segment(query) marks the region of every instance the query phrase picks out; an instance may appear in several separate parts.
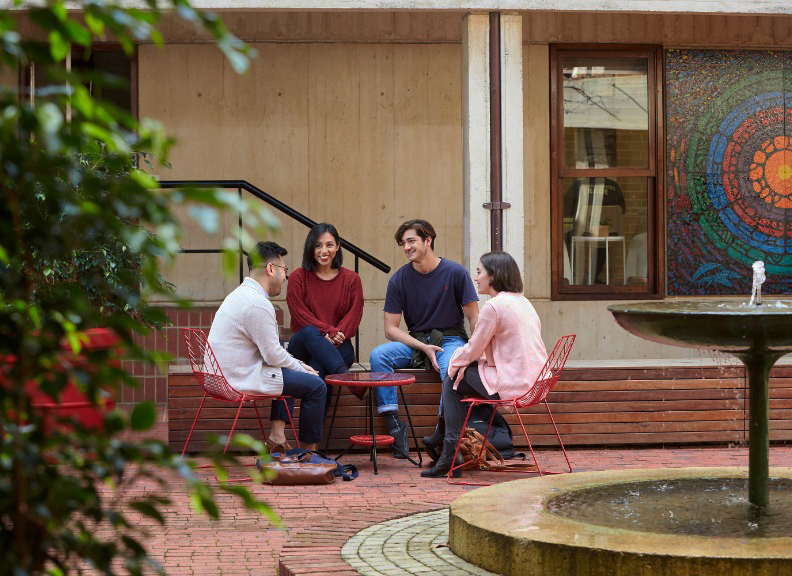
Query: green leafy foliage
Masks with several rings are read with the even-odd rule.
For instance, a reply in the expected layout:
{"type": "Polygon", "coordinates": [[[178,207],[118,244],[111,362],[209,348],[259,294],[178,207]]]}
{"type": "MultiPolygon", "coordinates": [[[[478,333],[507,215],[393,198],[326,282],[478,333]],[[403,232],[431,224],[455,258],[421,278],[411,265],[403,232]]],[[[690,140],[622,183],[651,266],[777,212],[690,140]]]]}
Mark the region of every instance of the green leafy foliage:
{"type": "MultiPolygon", "coordinates": [[[[230,208],[244,215],[246,229],[261,231],[272,225],[271,216],[260,207],[241,205],[238,197],[214,190],[158,190],[155,181],[135,164],[136,150],[144,167],[165,168],[171,142],[154,120],[137,121],[129,114],[92,94],[89,85],[117,86],[118,79],[65,67],[64,61],[76,46],[89,52],[93,41],[113,38],[131,55],[137,42],[163,43],[157,28],[161,15],[159,2],[147,0],[147,10],[128,7],[128,3],[99,0],[71,3],[49,0],[21,11],[0,11],[0,70],[14,74],[35,62],[37,74],[48,77],[50,83],[30,97],[10,87],[0,88],[0,574],[61,574],[87,569],[109,574],[137,574],[158,568],[146,551],[136,514],[163,522],[168,501],[166,480],[177,476],[190,486],[194,508],[216,518],[219,513],[212,486],[197,475],[192,463],[177,456],[162,441],[126,441],[125,430],[146,430],[157,418],[152,404],[140,404],[128,415],[102,409],[105,398],[117,395],[120,384],[135,385],[134,379],[121,368],[120,358],[161,362],[161,355],[136,346],[134,336],[162,326],[166,318],[147,302],[154,293],[179,301],[158,271],[179,251],[180,225],[172,213],[179,204],[198,206],[191,211],[210,227],[218,211],[230,208]],[[103,411],[102,423],[91,427],[53,416],[35,405],[31,391],[40,390],[54,403],[72,385],[103,411]],[[120,337],[120,344],[108,350],[85,347],[85,330],[99,326],[109,328],[120,337]],[[126,489],[142,481],[162,486],[161,494],[142,496],[126,489]]],[[[228,32],[217,15],[196,10],[183,0],[161,5],[211,33],[236,70],[245,71],[251,50],[228,32]]],[[[236,464],[219,446],[206,455],[215,465],[219,489],[239,496],[245,505],[277,521],[265,503],[255,499],[242,485],[226,484],[225,468],[236,464]]],[[[263,453],[263,447],[251,439],[240,438],[246,447],[263,453]]],[[[235,251],[238,239],[226,244],[235,251]]]]}

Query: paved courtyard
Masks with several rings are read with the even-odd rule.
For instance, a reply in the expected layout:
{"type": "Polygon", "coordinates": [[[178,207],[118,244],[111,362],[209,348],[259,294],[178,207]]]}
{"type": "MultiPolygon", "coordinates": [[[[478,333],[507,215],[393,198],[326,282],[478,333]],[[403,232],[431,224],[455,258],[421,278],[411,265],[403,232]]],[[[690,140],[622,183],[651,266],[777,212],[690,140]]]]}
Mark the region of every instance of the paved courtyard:
{"type": "MultiPolygon", "coordinates": [[[[437,557],[449,564],[441,573],[452,574],[476,573],[454,566],[454,559],[443,552],[443,512],[421,516],[398,523],[375,525],[412,514],[443,510],[460,494],[475,488],[449,485],[443,480],[420,478],[418,468],[384,453],[379,460],[380,474],[375,476],[367,455],[355,454],[345,458],[345,462],[357,464],[361,477],[351,482],[338,481],[327,486],[293,487],[249,486],[255,494],[269,503],[285,524],[285,529],[276,529],[264,518],[247,511],[238,500],[230,496],[220,495],[221,520],[213,521],[192,511],[185,491],[173,481],[168,492],[175,504],[167,511],[165,526],[151,525],[149,547],[171,575],[216,574],[230,575],[379,574],[372,560],[372,546],[382,546],[383,573],[398,560],[398,548],[408,541],[423,542],[426,547],[438,550],[437,557]],[[403,532],[402,544],[390,537],[403,532]],[[374,527],[354,539],[355,535],[368,527],[374,527]],[[375,535],[375,539],[365,540],[366,533],[375,535]],[[362,560],[358,555],[361,549],[366,552],[362,560]]],[[[593,471],[614,469],[701,466],[747,466],[748,452],[746,447],[687,447],[681,448],[569,450],[574,471],[593,471]]],[[[792,466],[792,447],[771,446],[771,466],[792,466]]],[[[551,469],[560,470],[564,458],[559,451],[542,451],[540,463],[549,463],[551,469]]],[[[466,473],[467,478],[473,476],[501,481],[525,476],[466,473]]],[[[156,490],[153,484],[141,484],[136,490],[156,490]]],[[[434,573],[426,569],[407,573],[434,573]]],[[[207,480],[214,483],[213,476],[206,471],[207,480]]]]}

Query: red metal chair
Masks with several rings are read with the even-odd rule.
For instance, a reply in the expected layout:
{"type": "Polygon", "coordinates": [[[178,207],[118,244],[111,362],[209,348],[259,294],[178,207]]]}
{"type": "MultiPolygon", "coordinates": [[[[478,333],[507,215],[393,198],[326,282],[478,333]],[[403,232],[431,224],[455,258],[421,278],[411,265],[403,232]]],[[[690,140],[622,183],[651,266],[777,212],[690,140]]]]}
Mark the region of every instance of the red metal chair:
{"type": "Polygon", "coordinates": [[[294,426],[291,414],[286,401],[289,396],[252,393],[238,391],[231,386],[224,376],[204,332],[199,329],[182,328],[182,330],[192,371],[198,381],[203,387],[205,392],[181,455],[185,453],[207,396],[224,402],[239,403],[239,407],[225,446],[224,452],[227,450],[243,405],[247,402],[252,402],[255,410],[263,437],[266,442],[266,437],[256,402],[265,400],[278,401],[283,401],[287,411],[292,431],[299,449],[299,441],[294,426]]]}
{"type": "MultiPolygon", "coordinates": [[[[487,432],[483,437],[487,437],[498,406],[510,406],[517,417],[534,461],[536,471],[516,468],[497,471],[502,471],[522,473],[537,473],[543,475],[526,430],[519,410],[541,403],[544,403],[570,471],[572,473],[572,467],[546,399],[558,380],[572,348],[576,335],[572,334],[559,338],[533,385],[526,393],[519,397],[509,400],[491,400],[480,398],[464,398],[463,402],[469,403],[469,408],[461,430],[465,428],[474,406],[487,404],[493,406],[493,411],[489,421],[487,432]]],[[[458,465],[452,465],[447,477],[447,482],[451,484],[476,485],[487,485],[478,483],[456,482],[452,480],[453,471],[462,468],[466,468],[470,465],[466,463],[458,465]]],[[[460,449],[462,434],[457,445],[453,462],[455,462],[460,449]]],[[[482,446],[479,457],[485,448],[482,446]]],[[[552,474],[553,472],[546,471],[543,473],[552,474]]]]}

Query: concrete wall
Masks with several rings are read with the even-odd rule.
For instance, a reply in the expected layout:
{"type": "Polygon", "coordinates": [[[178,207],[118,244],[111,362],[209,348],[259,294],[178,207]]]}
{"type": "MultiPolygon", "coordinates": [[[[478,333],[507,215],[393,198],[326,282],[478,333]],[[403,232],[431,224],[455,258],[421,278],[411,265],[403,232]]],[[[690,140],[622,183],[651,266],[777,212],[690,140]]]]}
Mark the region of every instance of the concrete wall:
{"type": "MultiPolygon", "coordinates": [[[[403,220],[423,216],[438,228],[436,253],[459,262],[463,259],[460,44],[255,43],[259,56],[248,75],[237,77],[214,47],[197,44],[169,44],[163,50],[147,45],[140,49],[140,115],[157,117],[178,141],[171,158],[173,168],[161,179],[246,179],[314,220],[334,223],[344,237],[394,268],[406,262],[392,235],[403,220]]],[[[220,256],[182,255],[168,275],[182,294],[201,302],[218,302],[238,283],[237,277],[223,278],[220,256]]],[[[360,262],[366,303],[362,328],[364,358],[372,346],[382,340],[382,309],[388,275],[360,262]]],[[[299,266],[307,228],[283,217],[281,230],[272,238],[291,250],[286,259],[290,269],[299,266]]],[[[218,248],[221,236],[236,225],[236,216],[229,215],[217,237],[207,237],[194,225],[186,224],[185,248],[218,248]]],[[[353,268],[353,258],[347,253],[345,264],[353,268]]]]}
{"type": "MultiPolygon", "coordinates": [[[[461,13],[247,13],[224,13],[228,26],[258,50],[259,57],[246,77],[236,76],[214,47],[175,20],[166,27],[167,47],[140,46],[140,115],[158,117],[178,140],[171,159],[174,168],[160,178],[246,179],[314,219],[334,222],[345,237],[395,268],[405,262],[391,235],[402,220],[419,216],[429,219],[438,229],[437,253],[461,262],[464,245],[462,228],[461,13]]],[[[692,355],[685,350],[656,346],[628,335],[614,324],[606,310],[608,302],[550,302],[549,43],[654,43],[666,46],[782,48],[792,35],[792,18],[785,16],[629,15],[524,12],[525,248],[526,292],[539,310],[548,344],[563,333],[578,333],[573,359],[681,358],[692,355]]],[[[184,256],[169,275],[183,294],[207,304],[218,301],[238,283],[236,278],[223,279],[218,259],[205,256],[184,256]]],[[[363,264],[361,269],[367,301],[362,328],[362,357],[383,338],[381,317],[387,276],[363,264]]],[[[276,239],[290,249],[289,267],[297,267],[306,230],[285,220],[276,239]]],[[[185,248],[217,248],[219,239],[206,237],[189,225],[185,248]]],[[[234,226],[235,217],[228,216],[226,226],[234,226]]]]}

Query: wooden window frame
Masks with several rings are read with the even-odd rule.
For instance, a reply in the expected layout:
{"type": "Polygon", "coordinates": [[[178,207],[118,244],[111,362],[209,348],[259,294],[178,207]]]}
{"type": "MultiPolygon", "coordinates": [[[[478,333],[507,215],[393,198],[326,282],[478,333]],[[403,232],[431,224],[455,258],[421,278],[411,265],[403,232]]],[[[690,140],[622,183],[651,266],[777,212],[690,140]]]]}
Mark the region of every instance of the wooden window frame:
{"type": "MultiPolygon", "coordinates": [[[[130,112],[135,119],[139,121],[139,95],[138,91],[139,79],[139,69],[138,48],[137,46],[130,57],[130,79],[128,88],[130,92],[130,112]]],[[[19,67],[18,74],[18,89],[20,95],[24,93],[25,87],[29,84],[30,80],[29,74],[31,64],[19,67]]],[[[91,46],[91,52],[124,52],[120,43],[96,43],[91,46]]],[[[73,52],[80,55],[84,53],[85,49],[80,46],[73,46],[73,52]]]]}
{"type": "Polygon", "coordinates": [[[662,299],[665,292],[664,281],[664,193],[664,119],[662,102],[664,61],[662,47],[643,45],[584,44],[566,45],[559,44],[550,46],[550,60],[551,206],[551,300],[617,300],[662,299]],[[562,59],[570,57],[632,58],[647,58],[649,65],[647,77],[649,99],[649,168],[621,168],[591,169],[567,168],[561,164],[564,160],[563,105],[563,82],[562,59]],[[591,176],[595,172],[598,177],[646,177],[649,197],[647,207],[647,236],[648,280],[646,285],[564,285],[563,255],[560,249],[565,249],[563,234],[563,178],[591,176]]]}

